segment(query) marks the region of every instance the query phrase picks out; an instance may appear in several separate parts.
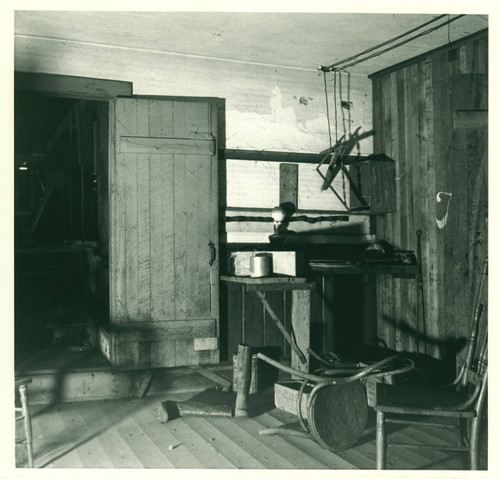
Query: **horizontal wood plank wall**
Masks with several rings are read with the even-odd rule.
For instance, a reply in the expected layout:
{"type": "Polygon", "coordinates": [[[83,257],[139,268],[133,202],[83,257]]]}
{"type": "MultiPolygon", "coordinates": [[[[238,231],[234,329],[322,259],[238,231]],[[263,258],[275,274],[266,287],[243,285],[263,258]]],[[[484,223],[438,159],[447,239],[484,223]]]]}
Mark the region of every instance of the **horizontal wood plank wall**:
{"type": "MultiPolygon", "coordinates": [[[[482,262],[487,252],[487,125],[483,123],[488,106],[487,65],[488,39],[486,34],[463,40],[418,59],[414,64],[407,63],[398,69],[373,75],[374,154],[383,153],[396,160],[397,212],[375,217],[376,237],[389,241],[399,248],[417,251],[417,230],[423,230],[421,236],[427,343],[427,352],[434,356],[455,358],[455,338],[467,336],[482,262]]],[[[391,349],[416,351],[417,286],[415,281],[386,278],[381,278],[378,284],[378,337],[391,349]]]]}

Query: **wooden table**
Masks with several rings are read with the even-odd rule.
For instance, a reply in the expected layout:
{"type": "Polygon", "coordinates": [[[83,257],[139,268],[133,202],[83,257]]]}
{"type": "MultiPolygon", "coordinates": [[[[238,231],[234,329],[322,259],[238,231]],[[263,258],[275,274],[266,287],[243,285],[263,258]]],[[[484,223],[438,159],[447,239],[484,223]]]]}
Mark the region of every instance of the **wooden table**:
{"type": "Polygon", "coordinates": [[[310,343],[310,322],[311,289],[315,288],[315,283],[309,282],[304,278],[284,276],[272,276],[259,278],[236,276],[221,276],[222,281],[242,284],[243,291],[255,292],[266,310],[291,347],[291,367],[309,373],[310,361],[308,350],[310,343]],[[287,331],[283,323],[278,317],[265,297],[265,291],[291,291],[292,296],[291,315],[292,333],[287,331]]]}
{"type": "Polygon", "coordinates": [[[364,285],[363,292],[364,298],[363,302],[364,306],[363,338],[365,345],[374,345],[377,341],[377,318],[376,295],[376,279],[378,275],[390,275],[396,278],[406,278],[415,279],[417,274],[417,264],[389,263],[354,263],[324,260],[314,260],[309,263],[312,270],[331,276],[348,275],[362,275],[364,279],[364,285]]]}

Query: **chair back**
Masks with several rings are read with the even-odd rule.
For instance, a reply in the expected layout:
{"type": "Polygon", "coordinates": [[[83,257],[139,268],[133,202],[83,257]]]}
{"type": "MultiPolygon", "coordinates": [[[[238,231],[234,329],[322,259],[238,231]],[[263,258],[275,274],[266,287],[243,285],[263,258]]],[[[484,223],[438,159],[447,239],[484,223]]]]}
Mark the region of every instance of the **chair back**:
{"type": "Polygon", "coordinates": [[[467,347],[466,356],[460,372],[455,382],[461,390],[464,388],[474,379],[474,373],[481,375],[487,366],[487,341],[488,335],[487,316],[483,314],[484,310],[483,293],[488,271],[488,260],[487,256],[484,260],[478,288],[476,295],[472,325],[467,347]]]}
{"type": "Polygon", "coordinates": [[[462,405],[460,409],[466,409],[472,407],[477,411],[482,408],[484,402],[486,397],[487,381],[488,359],[488,324],[487,315],[483,314],[484,310],[483,297],[484,288],[487,276],[488,259],[485,258],[476,296],[473,319],[467,348],[466,357],[462,366],[461,370],[454,383],[458,390],[467,391],[468,395],[467,401],[462,405]]]}

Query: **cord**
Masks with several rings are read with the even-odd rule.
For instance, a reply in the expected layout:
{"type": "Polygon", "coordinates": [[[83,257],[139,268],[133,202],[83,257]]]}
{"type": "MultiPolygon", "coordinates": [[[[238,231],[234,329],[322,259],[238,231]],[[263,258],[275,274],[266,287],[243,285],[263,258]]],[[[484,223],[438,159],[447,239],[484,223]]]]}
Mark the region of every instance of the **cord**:
{"type": "Polygon", "coordinates": [[[321,69],[323,71],[334,71],[334,67],[335,67],[341,64],[355,59],[362,55],[363,55],[384,46],[412,33],[426,26],[447,16],[449,17],[449,15],[444,14],[435,18],[401,34],[388,40],[361,52],[357,54],[342,60],[331,65],[326,67],[322,66],[321,69]]]}
{"type": "Polygon", "coordinates": [[[331,131],[330,118],[329,109],[328,92],[327,87],[326,72],[323,72],[324,80],[325,93],[326,105],[326,109],[328,125],[329,143],[330,149],[332,146],[332,140],[331,131]]]}
{"type": "MultiPolygon", "coordinates": [[[[385,45],[381,44],[355,56],[341,61],[328,67],[319,67],[323,71],[333,71],[338,70],[337,65],[343,65],[342,68],[347,68],[368,60],[394,49],[416,39],[433,32],[434,31],[457,20],[466,15],[460,14],[440,24],[394,45],[390,47],[358,60],[345,64],[347,62],[358,57],[385,45]]],[[[415,31],[415,29],[413,29],[400,36],[393,39],[385,43],[385,44],[390,43],[395,40],[415,31]]],[[[427,24],[424,24],[416,29],[418,30],[427,24]]]]}
{"type": "Polygon", "coordinates": [[[343,68],[351,67],[360,63],[376,57],[380,55],[412,41],[413,40],[428,34],[452,22],[457,20],[466,15],[459,15],[437,26],[420,33],[420,34],[416,35],[386,49],[375,53],[365,58],[343,65],[343,68]]]}

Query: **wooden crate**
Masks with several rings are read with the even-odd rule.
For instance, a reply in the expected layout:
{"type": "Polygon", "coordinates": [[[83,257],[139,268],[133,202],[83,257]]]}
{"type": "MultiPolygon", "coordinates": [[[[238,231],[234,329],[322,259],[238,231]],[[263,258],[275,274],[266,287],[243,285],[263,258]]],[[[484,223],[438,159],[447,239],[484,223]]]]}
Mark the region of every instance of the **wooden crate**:
{"type": "Polygon", "coordinates": [[[230,274],[237,276],[250,276],[250,257],[255,254],[260,253],[258,254],[266,253],[272,255],[272,273],[276,274],[292,276],[300,276],[303,272],[303,259],[301,253],[294,251],[237,251],[231,253],[230,265],[231,269],[230,274]]]}
{"type": "MultiPolygon", "coordinates": [[[[303,381],[287,381],[283,382],[275,383],[274,390],[275,406],[279,409],[293,414],[297,414],[297,404],[299,392],[302,382],[303,381]]],[[[312,389],[310,386],[306,386],[302,397],[301,406],[301,414],[304,419],[308,418],[307,410],[309,399],[309,395],[312,389]]]]}

